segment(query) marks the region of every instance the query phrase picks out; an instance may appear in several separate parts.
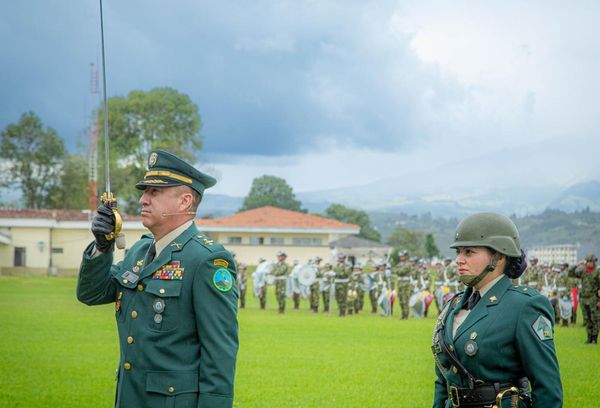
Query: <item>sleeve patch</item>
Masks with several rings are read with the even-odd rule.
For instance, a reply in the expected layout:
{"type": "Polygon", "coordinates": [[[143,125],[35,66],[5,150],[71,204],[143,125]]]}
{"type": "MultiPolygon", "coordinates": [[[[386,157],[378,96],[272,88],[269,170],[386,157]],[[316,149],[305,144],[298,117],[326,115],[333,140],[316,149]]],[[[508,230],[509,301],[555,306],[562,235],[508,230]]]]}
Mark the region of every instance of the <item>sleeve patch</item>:
{"type": "Polygon", "coordinates": [[[229,265],[228,261],[227,261],[224,259],[215,259],[213,262],[214,265],[217,266],[221,266],[225,268],[227,268],[229,265]]]}
{"type": "Polygon", "coordinates": [[[553,331],[551,323],[549,319],[542,315],[540,315],[535,321],[532,326],[535,333],[541,341],[548,340],[553,338],[553,331]]]}
{"type": "Polygon", "coordinates": [[[223,268],[219,268],[214,272],[213,277],[213,283],[216,289],[222,292],[227,292],[231,290],[233,286],[233,279],[231,274],[228,269],[223,268]]]}

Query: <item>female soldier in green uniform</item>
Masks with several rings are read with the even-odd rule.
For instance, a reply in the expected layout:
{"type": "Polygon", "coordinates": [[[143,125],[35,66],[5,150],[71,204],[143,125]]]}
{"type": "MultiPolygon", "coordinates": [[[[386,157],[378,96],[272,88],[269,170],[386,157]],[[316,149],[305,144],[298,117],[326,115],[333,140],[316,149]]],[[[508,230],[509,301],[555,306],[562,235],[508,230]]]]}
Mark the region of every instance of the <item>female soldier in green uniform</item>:
{"type": "Polygon", "coordinates": [[[465,218],[457,228],[452,248],[457,250],[456,262],[460,281],[467,286],[466,292],[459,294],[446,304],[439,318],[434,332],[432,348],[436,365],[434,407],[490,407],[495,406],[562,407],[562,387],[553,340],[554,313],[548,299],[532,288],[513,286],[509,280],[518,278],[526,268],[525,255],[521,249],[518,230],[511,220],[501,215],[490,213],[480,213],[465,218]]]}

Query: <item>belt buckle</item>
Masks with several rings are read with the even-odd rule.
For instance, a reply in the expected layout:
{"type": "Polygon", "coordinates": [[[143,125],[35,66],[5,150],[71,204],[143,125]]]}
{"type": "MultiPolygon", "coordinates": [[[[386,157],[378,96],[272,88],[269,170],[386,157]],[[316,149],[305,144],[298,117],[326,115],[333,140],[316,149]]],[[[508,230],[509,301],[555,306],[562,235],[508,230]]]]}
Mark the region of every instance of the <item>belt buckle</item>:
{"type": "Polygon", "coordinates": [[[455,407],[455,408],[460,406],[460,400],[457,387],[452,385],[448,387],[448,390],[449,396],[453,407],[455,407]]]}

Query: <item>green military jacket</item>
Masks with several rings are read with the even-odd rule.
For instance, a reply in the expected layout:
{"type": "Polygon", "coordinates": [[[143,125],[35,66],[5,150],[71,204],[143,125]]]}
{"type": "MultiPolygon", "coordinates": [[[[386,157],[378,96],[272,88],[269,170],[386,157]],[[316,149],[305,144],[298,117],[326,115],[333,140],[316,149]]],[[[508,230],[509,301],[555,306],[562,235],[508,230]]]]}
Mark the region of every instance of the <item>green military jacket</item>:
{"type": "MultiPolygon", "coordinates": [[[[524,376],[528,376],[532,389],[533,406],[549,408],[562,407],[562,387],[553,339],[554,312],[548,299],[533,289],[520,286],[515,288],[506,276],[503,276],[482,298],[459,327],[455,336],[451,335],[454,317],[472,293],[473,288],[468,288],[462,297],[457,297],[446,305],[447,313],[441,312],[438,324],[445,323],[444,340],[448,348],[453,350],[458,360],[474,377],[488,383],[509,383],[524,376]],[[475,347],[469,341],[476,342],[475,347]]],[[[468,387],[468,383],[452,367],[450,360],[439,348],[439,342],[435,335],[433,348],[437,361],[435,369],[436,376],[433,408],[452,407],[448,394],[448,386],[468,387]]]]}
{"type": "Polygon", "coordinates": [[[165,248],[150,264],[146,264],[147,252],[154,239],[146,234],[131,247],[123,261],[113,265],[113,252],[92,256],[93,242],[84,252],[77,285],[77,298],[88,306],[115,302],[115,313],[119,334],[120,356],[115,407],[178,407],[219,408],[232,407],[234,378],[238,339],[236,270],[231,254],[221,246],[199,233],[195,225],[192,225],[165,248]]]}

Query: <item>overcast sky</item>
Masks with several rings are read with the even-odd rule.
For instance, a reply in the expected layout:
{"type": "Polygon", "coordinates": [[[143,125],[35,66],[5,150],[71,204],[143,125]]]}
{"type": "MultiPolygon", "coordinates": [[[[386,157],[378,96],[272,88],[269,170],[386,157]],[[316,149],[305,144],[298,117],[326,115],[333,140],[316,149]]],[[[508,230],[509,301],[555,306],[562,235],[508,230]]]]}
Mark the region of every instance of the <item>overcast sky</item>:
{"type": "MultiPolygon", "coordinates": [[[[197,155],[200,165],[221,179],[212,192],[245,196],[253,179],[267,173],[283,177],[298,192],[349,186],[428,171],[421,182],[440,189],[439,179],[448,190],[507,176],[515,183],[552,183],[564,186],[600,177],[600,102],[600,3],[596,1],[451,1],[291,1],[104,0],[108,96],[125,95],[132,90],[168,86],[189,95],[202,113],[204,148],[197,155]]],[[[34,111],[46,125],[57,130],[71,151],[86,146],[85,130],[99,97],[90,94],[90,63],[100,62],[99,4],[97,0],[22,0],[0,2],[0,87],[0,128],[17,121],[23,112],[34,111]]]]}

